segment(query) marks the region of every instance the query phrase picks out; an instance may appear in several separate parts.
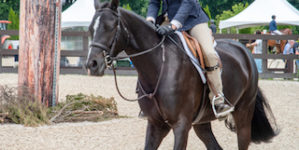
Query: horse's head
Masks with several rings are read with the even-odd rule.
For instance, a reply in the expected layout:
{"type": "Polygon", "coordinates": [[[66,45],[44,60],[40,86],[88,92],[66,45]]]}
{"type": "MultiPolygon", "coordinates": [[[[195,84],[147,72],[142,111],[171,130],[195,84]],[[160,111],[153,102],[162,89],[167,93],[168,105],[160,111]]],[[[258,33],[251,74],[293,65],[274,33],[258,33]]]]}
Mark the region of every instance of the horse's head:
{"type": "Polygon", "coordinates": [[[110,56],[113,57],[118,54],[120,49],[118,40],[120,40],[121,32],[121,26],[119,14],[118,9],[119,0],[113,0],[109,3],[101,3],[100,4],[98,0],[94,0],[94,3],[96,11],[94,15],[93,19],[89,27],[89,30],[91,34],[92,40],[87,58],[86,67],[90,75],[94,75],[103,76],[104,72],[107,65],[111,65],[111,61],[110,56]]]}

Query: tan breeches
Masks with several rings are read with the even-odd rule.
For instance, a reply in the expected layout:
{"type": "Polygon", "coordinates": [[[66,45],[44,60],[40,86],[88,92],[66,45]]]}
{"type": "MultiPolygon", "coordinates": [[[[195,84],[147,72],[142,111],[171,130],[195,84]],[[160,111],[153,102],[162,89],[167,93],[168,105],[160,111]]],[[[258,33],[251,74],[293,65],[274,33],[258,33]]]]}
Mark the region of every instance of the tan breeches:
{"type": "MultiPolygon", "coordinates": [[[[190,35],[196,38],[200,44],[203,52],[204,58],[205,63],[207,67],[212,67],[217,65],[218,61],[218,55],[217,55],[213,45],[213,42],[212,33],[209,27],[208,28],[208,23],[201,23],[203,24],[199,24],[193,27],[190,32],[190,35]]],[[[218,93],[222,93],[223,87],[222,88],[222,83],[220,69],[215,69],[217,70],[207,72],[207,77],[211,82],[214,85],[215,89],[218,93]]],[[[214,95],[211,91],[209,95],[211,101],[214,95]]],[[[210,90],[211,88],[209,84],[210,90]]]]}

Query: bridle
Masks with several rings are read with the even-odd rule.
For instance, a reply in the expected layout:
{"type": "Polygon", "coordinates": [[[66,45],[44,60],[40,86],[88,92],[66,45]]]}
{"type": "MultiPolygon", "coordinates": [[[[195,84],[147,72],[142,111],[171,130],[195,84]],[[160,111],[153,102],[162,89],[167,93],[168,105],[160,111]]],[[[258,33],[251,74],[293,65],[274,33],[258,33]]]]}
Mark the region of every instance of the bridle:
{"type": "MultiPolygon", "coordinates": [[[[105,59],[106,67],[111,69],[113,70],[116,88],[119,94],[124,100],[129,101],[137,101],[146,97],[150,98],[148,99],[153,99],[156,93],[163,74],[165,58],[165,48],[164,44],[163,44],[166,38],[167,37],[163,36],[161,41],[155,46],[149,49],[133,54],[125,56],[121,56],[117,57],[118,56],[112,57],[110,56],[109,52],[114,52],[116,45],[117,42],[120,37],[121,29],[121,27],[123,27],[127,36],[127,39],[125,49],[126,49],[130,41],[130,35],[127,28],[126,27],[123,22],[120,18],[120,15],[119,8],[117,12],[112,10],[108,8],[103,8],[96,11],[99,12],[103,11],[107,11],[111,12],[114,16],[116,16],[118,20],[117,30],[115,35],[114,36],[111,46],[109,47],[101,43],[93,41],[89,46],[94,47],[102,49],[105,59]],[[124,97],[121,93],[118,87],[116,76],[116,72],[112,62],[116,60],[135,57],[148,53],[158,48],[159,47],[161,47],[163,51],[162,54],[162,64],[160,72],[156,86],[153,92],[148,94],[145,91],[142,86],[140,82],[138,80],[138,84],[141,89],[141,91],[144,95],[141,96],[136,99],[129,99],[124,97]]],[[[155,102],[157,106],[156,99],[155,101],[155,102]]]]}
{"type": "Polygon", "coordinates": [[[155,46],[152,48],[130,55],[117,57],[118,56],[113,57],[109,56],[112,55],[107,52],[114,52],[116,44],[120,36],[121,31],[121,27],[123,27],[125,32],[127,36],[126,41],[126,45],[124,49],[124,50],[128,47],[130,40],[130,35],[127,28],[126,27],[123,22],[120,18],[120,13],[118,8],[118,12],[116,12],[108,8],[103,8],[98,10],[96,11],[99,12],[104,11],[108,11],[110,12],[115,16],[117,17],[118,21],[116,34],[115,34],[111,45],[110,48],[103,44],[98,42],[94,42],[94,41],[89,45],[92,47],[96,47],[102,49],[104,54],[106,64],[107,68],[111,68],[112,66],[112,61],[117,60],[139,56],[150,52],[161,46],[164,42],[166,37],[164,36],[163,36],[161,41],[155,46]]]}
{"type": "Polygon", "coordinates": [[[120,36],[121,30],[121,26],[123,27],[126,33],[127,37],[126,48],[129,43],[130,38],[130,34],[129,34],[127,29],[124,25],[120,18],[119,13],[120,15],[119,10],[116,12],[108,8],[101,8],[103,9],[98,9],[97,12],[107,11],[111,13],[115,16],[116,16],[118,21],[117,26],[116,32],[113,39],[111,46],[109,47],[101,43],[93,41],[90,45],[92,47],[94,47],[102,49],[104,54],[106,67],[109,68],[113,67],[112,66],[113,59],[112,58],[108,52],[113,52],[115,49],[116,44],[121,35],[120,36]]]}

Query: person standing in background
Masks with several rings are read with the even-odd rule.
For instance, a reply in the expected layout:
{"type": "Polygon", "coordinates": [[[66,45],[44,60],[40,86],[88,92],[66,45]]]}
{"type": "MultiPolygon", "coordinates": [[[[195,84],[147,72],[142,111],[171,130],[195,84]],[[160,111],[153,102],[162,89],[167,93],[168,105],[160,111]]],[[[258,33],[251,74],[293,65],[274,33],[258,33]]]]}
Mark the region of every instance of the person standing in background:
{"type": "Polygon", "coordinates": [[[217,26],[215,25],[215,21],[213,20],[209,21],[211,22],[210,29],[211,29],[213,34],[215,34],[217,31],[217,26]]]}
{"type": "MultiPolygon", "coordinates": [[[[297,55],[299,55],[299,46],[297,45],[299,45],[297,41],[294,46],[296,56],[297,55]]],[[[297,72],[299,71],[299,58],[297,61],[296,59],[297,72]]]]}
{"type": "MultiPolygon", "coordinates": [[[[256,41],[255,42],[246,44],[246,47],[253,47],[252,53],[255,54],[262,54],[262,40],[260,39],[256,39],[256,41]]],[[[259,73],[262,73],[262,59],[254,59],[259,73]]],[[[262,31],[257,30],[256,33],[257,34],[259,34],[260,36],[261,32],[262,31]]]]}

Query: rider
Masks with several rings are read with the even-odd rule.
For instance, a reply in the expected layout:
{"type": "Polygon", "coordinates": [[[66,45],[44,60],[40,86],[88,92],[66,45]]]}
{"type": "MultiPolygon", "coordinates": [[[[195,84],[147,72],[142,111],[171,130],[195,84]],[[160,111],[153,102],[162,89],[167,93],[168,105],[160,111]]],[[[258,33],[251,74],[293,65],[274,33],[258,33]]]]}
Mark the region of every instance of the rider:
{"type": "Polygon", "coordinates": [[[283,35],[282,34],[278,29],[277,31],[277,27],[276,20],[275,22],[276,16],[274,15],[272,15],[272,20],[269,25],[269,30],[271,34],[279,35],[283,35]]]}
{"type": "MultiPolygon", "coordinates": [[[[214,98],[215,100],[215,106],[217,114],[222,114],[221,118],[225,117],[232,111],[233,111],[232,107],[224,103],[225,99],[223,93],[221,75],[219,66],[218,61],[219,58],[213,46],[213,39],[211,34],[211,30],[209,29],[208,24],[209,18],[203,10],[197,0],[173,0],[171,1],[167,0],[163,0],[163,5],[162,9],[163,13],[167,13],[168,18],[171,22],[168,24],[164,24],[157,29],[157,32],[162,35],[168,35],[174,33],[175,30],[182,31],[188,31],[192,36],[196,38],[201,45],[203,50],[204,58],[205,63],[208,69],[207,76],[215,90],[218,91],[216,95],[212,92],[210,92],[209,96],[211,103],[214,98]]],[[[161,0],[150,0],[148,10],[147,16],[146,20],[155,23],[158,13],[160,8],[161,0]]],[[[209,86],[211,90],[211,85],[209,85],[209,86]]]]}

